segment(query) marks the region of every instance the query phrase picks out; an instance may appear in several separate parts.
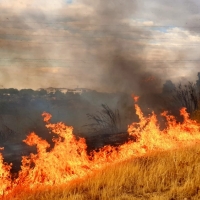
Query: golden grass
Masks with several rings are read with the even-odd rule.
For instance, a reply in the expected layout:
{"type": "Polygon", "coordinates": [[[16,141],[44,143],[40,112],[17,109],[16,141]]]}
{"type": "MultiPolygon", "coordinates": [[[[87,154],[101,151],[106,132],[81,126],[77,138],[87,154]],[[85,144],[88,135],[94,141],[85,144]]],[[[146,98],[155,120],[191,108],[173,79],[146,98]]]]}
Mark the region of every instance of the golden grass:
{"type": "Polygon", "coordinates": [[[127,200],[144,199],[157,200],[194,199],[200,199],[200,145],[197,145],[193,147],[166,152],[162,152],[152,153],[146,156],[134,159],[108,167],[92,176],[88,177],[84,180],[78,180],[67,186],[39,188],[33,191],[28,191],[23,188],[15,192],[17,195],[5,198],[6,200],[10,199],[15,200],[127,200]]]}

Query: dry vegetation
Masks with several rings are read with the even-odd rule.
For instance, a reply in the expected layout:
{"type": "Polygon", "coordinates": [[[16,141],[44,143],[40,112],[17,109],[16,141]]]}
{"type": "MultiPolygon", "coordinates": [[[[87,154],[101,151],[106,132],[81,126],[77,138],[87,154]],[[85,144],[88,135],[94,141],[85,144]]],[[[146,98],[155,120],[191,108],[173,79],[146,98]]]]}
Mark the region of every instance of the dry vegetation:
{"type": "Polygon", "coordinates": [[[149,199],[160,200],[185,199],[200,199],[200,146],[198,143],[196,146],[184,149],[167,152],[162,152],[152,153],[144,157],[133,159],[107,168],[84,180],[71,183],[70,186],[65,186],[59,187],[38,189],[35,191],[27,191],[23,189],[18,190],[17,195],[5,199],[20,200],[62,200],[89,200],[87,199],[96,200],[110,200],[149,199]]]}

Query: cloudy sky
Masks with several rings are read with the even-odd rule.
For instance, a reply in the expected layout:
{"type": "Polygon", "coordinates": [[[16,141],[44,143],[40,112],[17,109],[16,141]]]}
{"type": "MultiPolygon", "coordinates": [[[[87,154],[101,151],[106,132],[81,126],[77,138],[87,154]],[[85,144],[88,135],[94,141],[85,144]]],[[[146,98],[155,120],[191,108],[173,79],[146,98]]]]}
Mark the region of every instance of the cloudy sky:
{"type": "Polygon", "coordinates": [[[151,77],[159,77],[162,81],[169,79],[176,82],[185,77],[191,80],[195,80],[197,73],[200,69],[200,1],[196,0],[119,0],[112,1],[94,0],[0,0],[0,87],[31,88],[35,89],[43,87],[65,87],[72,88],[77,87],[82,87],[104,91],[121,91],[139,89],[139,85],[141,79],[145,80],[146,73],[151,77]]]}

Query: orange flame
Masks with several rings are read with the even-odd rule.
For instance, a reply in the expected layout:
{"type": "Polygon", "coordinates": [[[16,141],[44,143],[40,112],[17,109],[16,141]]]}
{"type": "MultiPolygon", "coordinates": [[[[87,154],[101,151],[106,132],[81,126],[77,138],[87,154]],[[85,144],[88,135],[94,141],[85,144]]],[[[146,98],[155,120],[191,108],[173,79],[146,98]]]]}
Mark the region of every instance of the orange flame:
{"type": "MultiPolygon", "coordinates": [[[[9,166],[7,163],[3,163],[3,157],[1,153],[0,154],[0,195],[7,194],[8,192],[11,188],[11,178],[10,173],[11,167],[12,165],[10,164],[9,166]]],[[[3,148],[0,149],[1,150],[3,150],[3,148]]]]}
{"type": "Polygon", "coordinates": [[[89,155],[86,153],[87,146],[84,138],[77,139],[73,134],[73,127],[67,126],[61,122],[54,124],[50,123],[51,115],[47,113],[42,114],[46,123],[46,127],[59,137],[53,139],[54,147],[50,149],[50,144],[45,140],[34,133],[30,133],[24,141],[27,145],[31,146],[35,145],[37,148],[37,153],[22,157],[22,166],[18,178],[12,180],[10,171],[12,166],[3,162],[3,158],[0,153],[0,195],[4,195],[13,191],[16,187],[31,188],[35,188],[39,185],[50,185],[67,183],[72,180],[85,176],[112,163],[116,163],[120,161],[128,159],[134,156],[137,156],[153,150],[167,150],[193,144],[200,141],[200,125],[195,121],[189,119],[189,115],[184,107],[180,110],[180,114],[184,117],[184,123],[177,123],[175,117],[163,111],[162,116],[166,118],[167,128],[161,131],[157,122],[156,115],[153,113],[145,118],[140,108],[136,103],[139,97],[133,95],[135,102],[135,109],[140,121],[139,122],[135,122],[128,126],[128,133],[136,138],[136,141],[130,141],[117,147],[107,146],[101,148],[98,152],[94,151],[89,155]]]}
{"type": "Polygon", "coordinates": [[[133,98],[135,103],[137,103],[139,99],[139,96],[134,96],[136,95],[132,94],[132,98],[133,98]]]}

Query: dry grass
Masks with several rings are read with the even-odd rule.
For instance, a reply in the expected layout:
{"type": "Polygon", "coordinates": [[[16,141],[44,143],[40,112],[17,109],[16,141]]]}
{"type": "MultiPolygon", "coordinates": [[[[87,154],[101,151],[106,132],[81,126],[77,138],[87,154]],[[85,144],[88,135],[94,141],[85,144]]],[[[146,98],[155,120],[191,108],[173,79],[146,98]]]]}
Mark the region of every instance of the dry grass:
{"type": "Polygon", "coordinates": [[[200,199],[200,145],[198,145],[185,149],[180,149],[175,151],[167,152],[152,153],[147,156],[128,161],[109,167],[82,181],[80,180],[72,183],[68,186],[45,188],[41,188],[34,191],[27,191],[24,189],[18,190],[18,195],[5,199],[20,200],[87,200],[132,200],[137,199],[168,200],[179,199],[183,200],[190,199],[200,199]]]}
{"type": "MultiPolygon", "coordinates": [[[[196,120],[199,124],[200,122],[200,110],[198,109],[199,110],[195,110],[191,115],[191,119],[196,120]]],[[[199,106],[200,108],[200,104],[199,102],[199,106]]]]}

